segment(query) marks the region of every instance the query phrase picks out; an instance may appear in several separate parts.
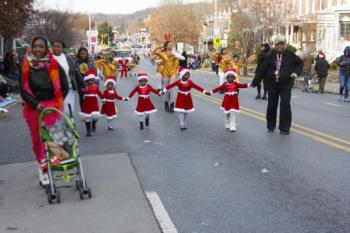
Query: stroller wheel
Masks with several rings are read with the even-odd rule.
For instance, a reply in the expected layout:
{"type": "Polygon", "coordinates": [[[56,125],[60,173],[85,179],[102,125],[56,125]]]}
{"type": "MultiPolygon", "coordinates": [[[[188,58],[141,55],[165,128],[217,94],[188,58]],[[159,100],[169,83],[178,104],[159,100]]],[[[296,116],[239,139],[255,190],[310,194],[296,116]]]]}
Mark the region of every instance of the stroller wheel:
{"type": "Polygon", "coordinates": [[[87,187],[85,191],[89,199],[93,198],[92,197],[91,189],[87,187]]]}
{"type": "Polygon", "coordinates": [[[82,188],[79,188],[79,195],[81,200],[85,199],[84,198],[84,192],[82,188]]]}

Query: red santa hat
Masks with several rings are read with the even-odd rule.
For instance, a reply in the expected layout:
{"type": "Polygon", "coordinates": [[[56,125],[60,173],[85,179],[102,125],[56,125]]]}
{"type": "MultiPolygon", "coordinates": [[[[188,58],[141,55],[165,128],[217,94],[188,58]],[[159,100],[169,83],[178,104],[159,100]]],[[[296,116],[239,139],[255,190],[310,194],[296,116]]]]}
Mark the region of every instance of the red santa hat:
{"type": "Polygon", "coordinates": [[[228,75],[232,74],[233,75],[236,77],[237,77],[236,69],[232,68],[230,68],[226,70],[225,71],[224,75],[225,79],[226,79],[228,75]]]}
{"type": "Polygon", "coordinates": [[[84,81],[87,81],[91,79],[95,79],[95,80],[97,79],[97,75],[95,70],[91,69],[86,72],[84,77],[84,81]]]}
{"type": "Polygon", "coordinates": [[[144,73],[139,73],[138,76],[138,81],[140,81],[142,79],[146,79],[148,82],[149,78],[148,75],[144,73]]]}
{"type": "Polygon", "coordinates": [[[104,86],[107,87],[108,83],[112,83],[115,88],[116,84],[115,77],[111,76],[109,78],[108,76],[105,82],[104,81],[104,86]]]}
{"type": "Polygon", "coordinates": [[[180,79],[181,78],[187,73],[191,74],[190,73],[190,70],[187,69],[183,67],[180,67],[178,71],[178,75],[180,79]]]}

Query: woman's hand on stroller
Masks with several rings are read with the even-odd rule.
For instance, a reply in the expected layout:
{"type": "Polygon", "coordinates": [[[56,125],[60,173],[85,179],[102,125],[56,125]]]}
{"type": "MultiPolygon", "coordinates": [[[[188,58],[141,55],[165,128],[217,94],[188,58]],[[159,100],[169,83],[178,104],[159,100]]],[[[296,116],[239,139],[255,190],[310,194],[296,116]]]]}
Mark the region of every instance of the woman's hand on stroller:
{"type": "Polygon", "coordinates": [[[36,108],[40,113],[43,109],[44,111],[44,107],[39,103],[36,108]]]}

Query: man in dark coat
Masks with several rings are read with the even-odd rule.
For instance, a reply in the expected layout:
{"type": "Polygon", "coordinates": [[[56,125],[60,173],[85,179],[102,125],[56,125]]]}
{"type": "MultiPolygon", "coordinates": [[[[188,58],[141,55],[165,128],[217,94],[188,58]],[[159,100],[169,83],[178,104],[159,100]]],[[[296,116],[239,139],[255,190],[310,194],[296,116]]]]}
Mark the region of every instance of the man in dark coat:
{"type": "Polygon", "coordinates": [[[315,65],[315,70],[319,79],[319,93],[323,94],[324,92],[324,90],[326,79],[328,75],[328,70],[330,67],[330,66],[328,62],[325,58],[325,54],[322,52],[318,54],[318,58],[315,65]]]}
{"type": "MultiPolygon", "coordinates": [[[[271,51],[271,48],[269,43],[263,43],[262,46],[261,51],[258,58],[256,70],[257,71],[261,65],[264,58],[268,56],[268,55],[271,51]]],[[[265,100],[267,99],[267,79],[266,75],[263,75],[263,79],[262,77],[264,87],[263,94],[263,98],[261,95],[261,81],[257,86],[257,91],[258,93],[255,99],[261,99],[261,98],[265,100]]]]}
{"type": "Polygon", "coordinates": [[[267,127],[269,132],[273,132],[276,127],[277,111],[279,101],[279,97],[281,99],[280,104],[280,118],[279,129],[282,134],[289,134],[289,129],[290,131],[292,117],[290,101],[291,101],[291,90],[293,86],[294,80],[302,71],[303,67],[303,61],[295,54],[285,48],[285,42],[283,38],[277,35],[274,41],[275,47],[268,56],[264,58],[260,67],[256,72],[254,80],[252,82],[252,86],[257,86],[265,74],[267,78],[268,92],[269,93],[267,111],[266,117],[267,121],[267,127]]]}

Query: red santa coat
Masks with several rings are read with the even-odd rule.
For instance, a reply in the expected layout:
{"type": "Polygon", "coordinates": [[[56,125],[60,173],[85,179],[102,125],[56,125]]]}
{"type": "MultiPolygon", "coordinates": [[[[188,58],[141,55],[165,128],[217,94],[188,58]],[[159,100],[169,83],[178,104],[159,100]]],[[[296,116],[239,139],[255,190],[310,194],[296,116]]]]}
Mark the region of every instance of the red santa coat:
{"type": "Polygon", "coordinates": [[[221,109],[225,112],[223,113],[238,112],[240,111],[239,105],[238,94],[239,88],[247,88],[250,86],[247,84],[241,84],[237,82],[234,82],[230,84],[226,82],[225,81],[222,85],[216,88],[210,92],[215,93],[222,90],[225,91],[224,97],[222,102],[221,109]]]}
{"type": "Polygon", "coordinates": [[[135,112],[138,115],[150,114],[155,112],[157,111],[151,101],[149,94],[151,92],[158,95],[160,94],[160,91],[155,90],[152,86],[148,85],[142,87],[139,85],[137,85],[131,92],[129,95],[129,98],[133,98],[131,97],[136,93],[138,93],[138,99],[137,106],[135,112]]]}
{"type": "Polygon", "coordinates": [[[192,88],[196,89],[201,92],[205,91],[204,90],[204,89],[196,84],[190,80],[189,80],[185,82],[181,80],[177,80],[177,81],[167,86],[166,89],[168,90],[176,86],[178,87],[178,92],[175,106],[174,111],[187,113],[192,112],[195,110],[193,106],[193,103],[190,91],[191,91],[192,88]]]}
{"type": "Polygon", "coordinates": [[[127,60],[129,59],[121,59],[117,62],[119,62],[119,65],[120,63],[122,67],[122,71],[127,71],[127,65],[129,61],[127,60]]]}
{"type": "Polygon", "coordinates": [[[93,85],[91,86],[87,86],[83,96],[83,102],[80,114],[83,117],[92,117],[92,115],[96,116],[100,116],[98,101],[97,97],[99,96],[102,100],[102,95],[100,91],[97,86],[93,85]]]}
{"type": "Polygon", "coordinates": [[[101,114],[107,117],[107,119],[113,119],[117,117],[117,109],[115,105],[115,100],[123,100],[123,97],[119,96],[115,90],[110,90],[106,89],[103,94],[103,100],[104,102],[101,110],[101,114]]]}

